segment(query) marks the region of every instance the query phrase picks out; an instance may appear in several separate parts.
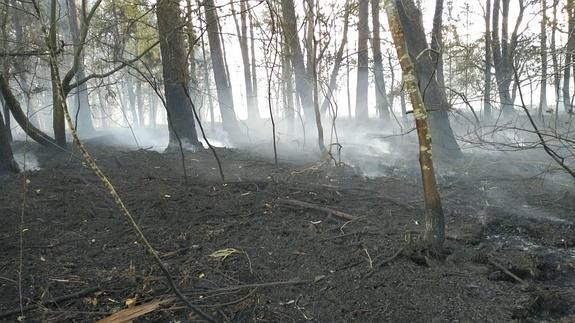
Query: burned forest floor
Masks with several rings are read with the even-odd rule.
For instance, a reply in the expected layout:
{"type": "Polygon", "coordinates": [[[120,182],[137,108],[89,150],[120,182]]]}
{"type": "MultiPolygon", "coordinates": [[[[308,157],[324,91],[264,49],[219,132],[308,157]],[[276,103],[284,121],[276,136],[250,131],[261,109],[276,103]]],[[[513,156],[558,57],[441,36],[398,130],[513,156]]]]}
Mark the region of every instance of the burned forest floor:
{"type": "MultiPolygon", "coordinates": [[[[424,227],[422,194],[417,170],[403,171],[399,164],[380,163],[377,157],[369,156],[371,168],[386,169],[379,175],[366,177],[365,167],[315,158],[292,160],[281,158],[277,168],[270,157],[241,150],[217,148],[226,179],[221,181],[211,150],[185,154],[183,164],[179,152],[163,153],[147,149],[134,150],[87,142],[89,148],[183,292],[196,305],[219,321],[244,322],[447,322],[456,321],[504,322],[575,321],[575,195],[572,183],[552,185],[537,176],[521,176],[502,172],[500,165],[509,163],[496,157],[467,158],[456,165],[439,166],[438,178],[446,217],[447,233],[445,259],[431,259],[414,248],[424,227]]],[[[38,160],[39,169],[0,178],[0,321],[55,322],[93,322],[130,307],[150,312],[134,322],[171,322],[202,321],[172,296],[164,277],[141,245],[98,178],[78,158],[79,153],[55,153],[31,144],[17,143],[16,152],[38,160]]]]}

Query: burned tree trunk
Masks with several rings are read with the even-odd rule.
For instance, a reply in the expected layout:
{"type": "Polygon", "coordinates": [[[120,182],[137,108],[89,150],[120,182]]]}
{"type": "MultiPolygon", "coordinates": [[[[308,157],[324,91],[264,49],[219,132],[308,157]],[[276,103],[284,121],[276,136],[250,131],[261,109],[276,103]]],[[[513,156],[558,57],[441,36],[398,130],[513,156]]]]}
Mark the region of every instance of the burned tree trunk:
{"type": "Polygon", "coordinates": [[[568,37],[566,50],[565,57],[562,93],[564,106],[567,113],[571,113],[573,108],[571,103],[570,88],[571,69],[574,68],[574,78],[575,76],[575,67],[572,67],[574,59],[573,58],[573,54],[575,51],[575,8],[572,0],[568,0],[566,7],[568,22],[568,37]]]}
{"type": "Polygon", "coordinates": [[[519,11],[514,30],[509,37],[509,8],[510,0],[494,0],[493,4],[492,25],[492,52],[499,95],[502,106],[502,114],[506,117],[510,117],[514,110],[512,96],[510,89],[513,77],[515,50],[517,46],[518,34],[518,29],[523,17],[525,7],[523,0],[519,0],[519,11]],[[501,13],[501,27],[499,25],[499,19],[501,13]],[[500,27],[501,29],[501,37],[499,33],[500,27]]]}
{"type": "Polygon", "coordinates": [[[441,87],[436,77],[436,67],[431,56],[426,39],[421,17],[421,13],[412,0],[407,0],[397,1],[396,6],[410,58],[415,64],[416,71],[419,78],[419,83],[420,89],[423,93],[426,107],[429,114],[429,123],[430,127],[433,131],[434,140],[436,149],[436,157],[443,158],[454,157],[458,159],[462,154],[454,135],[449,121],[448,112],[450,106],[445,92],[445,88],[441,87]]]}
{"type": "Polygon", "coordinates": [[[310,126],[315,123],[313,109],[314,105],[313,100],[313,92],[312,94],[313,85],[306,70],[302,51],[298,34],[298,29],[293,0],[284,0],[280,2],[283,15],[283,26],[284,38],[288,44],[295,76],[296,92],[300,99],[300,102],[303,107],[306,126],[310,126]]]}
{"type": "Polygon", "coordinates": [[[15,162],[10,144],[10,139],[8,135],[9,133],[7,128],[4,122],[4,117],[3,119],[2,114],[0,111],[0,175],[5,172],[12,173],[17,173],[20,171],[17,163],[15,162]]]}
{"type": "Polygon", "coordinates": [[[438,256],[442,254],[445,237],[445,228],[444,217],[440,197],[437,188],[432,157],[432,151],[431,138],[428,127],[427,120],[427,113],[421,91],[418,85],[418,75],[410,54],[407,50],[407,46],[404,32],[399,20],[397,8],[394,1],[387,1],[386,10],[390,27],[404,77],[406,90],[410,96],[417,129],[420,150],[420,154],[419,158],[423,184],[425,207],[425,215],[426,225],[424,235],[424,240],[426,247],[433,255],[438,256]]]}
{"type": "Polygon", "coordinates": [[[358,27],[358,41],[357,64],[356,102],[356,121],[364,122],[369,119],[368,108],[368,84],[369,68],[368,45],[369,28],[368,24],[369,0],[359,0],[358,27]]]}
{"type": "Polygon", "coordinates": [[[212,67],[214,78],[216,85],[217,95],[224,129],[231,135],[236,136],[240,134],[240,131],[234,109],[234,104],[231,87],[228,82],[229,78],[226,70],[222,48],[220,41],[220,27],[219,29],[217,10],[213,0],[205,0],[203,3],[209,43],[212,62],[212,67]]]}
{"type": "Polygon", "coordinates": [[[194,151],[202,146],[198,139],[194,121],[194,117],[191,105],[186,95],[185,90],[189,82],[189,78],[184,41],[183,26],[180,16],[179,0],[159,0],[157,4],[157,11],[158,29],[160,40],[160,48],[162,59],[162,64],[168,121],[170,137],[169,144],[167,149],[174,149],[179,147],[180,141],[194,151]]]}

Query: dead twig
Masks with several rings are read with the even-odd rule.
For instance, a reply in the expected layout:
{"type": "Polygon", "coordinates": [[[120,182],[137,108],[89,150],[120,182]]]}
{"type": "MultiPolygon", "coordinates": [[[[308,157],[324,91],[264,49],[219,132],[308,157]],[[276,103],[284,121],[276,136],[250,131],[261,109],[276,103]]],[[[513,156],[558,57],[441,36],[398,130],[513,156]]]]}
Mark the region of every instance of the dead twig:
{"type": "Polygon", "coordinates": [[[305,208],[312,209],[324,212],[337,218],[348,221],[356,220],[357,217],[347,213],[318,205],[307,202],[291,199],[280,199],[276,201],[281,204],[300,207],[305,208]]]}
{"type": "Polygon", "coordinates": [[[528,283],[513,273],[511,271],[501,264],[489,257],[488,259],[487,259],[489,263],[496,267],[512,278],[518,282],[523,285],[528,285],[528,283]]]}
{"type": "Polygon", "coordinates": [[[39,307],[57,303],[86,296],[93,293],[101,290],[101,287],[90,287],[74,293],[57,297],[53,299],[44,301],[31,305],[25,306],[21,308],[19,307],[15,309],[0,313],[0,318],[8,317],[17,314],[21,314],[25,312],[39,308],[39,307]]]}

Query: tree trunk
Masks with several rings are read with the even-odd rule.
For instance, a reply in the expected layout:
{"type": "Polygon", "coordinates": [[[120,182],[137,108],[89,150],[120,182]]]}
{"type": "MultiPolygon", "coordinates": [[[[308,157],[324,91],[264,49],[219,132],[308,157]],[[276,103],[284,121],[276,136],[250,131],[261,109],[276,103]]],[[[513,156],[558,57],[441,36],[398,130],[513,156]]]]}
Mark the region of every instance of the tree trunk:
{"type": "Polygon", "coordinates": [[[499,95],[502,106],[502,112],[504,117],[508,118],[512,116],[514,110],[512,96],[510,89],[513,79],[513,75],[515,51],[517,44],[519,26],[522,20],[525,8],[523,0],[519,0],[519,8],[518,17],[516,21],[515,27],[509,40],[509,8],[510,0],[494,0],[492,13],[492,52],[499,95]],[[499,19],[501,13],[501,38],[499,34],[499,19]]]}
{"type": "Polygon", "coordinates": [[[369,119],[368,106],[368,86],[369,68],[368,45],[369,25],[368,27],[369,4],[369,0],[359,0],[358,27],[358,41],[357,64],[356,102],[356,120],[360,122],[365,122],[369,119]]]}
{"type": "Polygon", "coordinates": [[[298,29],[293,0],[281,0],[281,5],[283,16],[283,26],[284,38],[286,39],[291,55],[295,78],[296,88],[296,92],[299,97],[304,113],[306,128],[314,124],[313,101],[313,85],[306,70],[302,52],[298,35],[298,29]]]}
{"type": "Polygon", "coordinates": [[[282,41],[281,45],[282,53],[282,70],[283,96],[284,114],[287,121],[287,128],[288,133],[292,134],[294,130],[295,118],[295,110],[293,96],[293,72],[291,64],[291,55],[285,41],[285,38],[282,34],[282,41]]]}
{"type": "Polygon", "coordinates": [[[443,251],[443,245],[445,238],[445,229],[444,216],[440,198],[436,182],[432,157],[432,146],[427,121],[427,114],[426,109],[418,83],[418,77],[417,72],[409,53],[404,34],[403,28],[399,21],[398,12],[394,1],[387,1],[386,10],[390,27],[404,77],[406,89],[410,96],[417,129],[420,151],[419,159],[422,177],[425,207],[425,217],[426,223],[424,235],[424,240],[426,247],[433,255],[438,256],[442,255],[443,251]]]}
{"type": "Polygon", "coordinates": [[[547,19],[547,13],[546,8],[547,4],[546,0],[541,1],[542,16],[540,28],[540,38],[541,72],[541,79],[540,100],[538,110],[538,116],[541,120],[543,117],[543,113],[547,108],[547,43],[546,31],[547,19]]]}
{"type": "Polygon", "coordinates": [[[558,116],[558,110],[560,99],[560,90],[561,86],[560,81],[560,70],[558,57],[556,47],[556,42],[557,20],[557,8],[559,0],[554,0],[553,5],[553,23],[551,37],[551,42],[550,46],[552,58],[553,70],[554,78],[555,100],[555,112],[558,116]]]}
{"type": "Polygon", "coordinates": [[[445,88],[442,53],[443,53],[442,28],[443,0],[436,0],[435,12],[434,13],[432,32],[431,45],[432,53],[431,51],[432,60],[434,64],[436,71],[436,78],[438,83],[441,88],[445,88]]]}
{"type": "Polygon", "coordinates": [[[484,105],[483,115],[484,119],[488,121],[491,119],[491,113],[492,109],[491,102],[491,81],[492,77],[491,70],[492,66],[491,39],[490,23],[491,11],[491,0],[486,0],[485,19],[485,33],[484,37],[485,47],[485,54],[484,58],[485,62],[484,69],[484,84],[483,107],[484,105]]]}
{"type": "MultiPolygon", "coordinates": [[[[211,56],[213,74],[216,85],[217,95],[224,129],[232,136],[240,136],[240,131],[235,112],[233,99],[232,90],[228,82],[229,78],[225,67],[224,58],[219,36],[220,32],[216,8],[213,0],[204,0],[204,10],[211,56]]],[[[237,138],[242,142],[244,138],[237,138]]]]}
{"type": "Polygon", "coordinates": [[[157,5],[157,12],[158,30],[160,38],[160,48],[162,59],[162,64],[166,102],[166,108],[170,137],[168,150],[178,148],[180,141],[194,151],[202,147],[197,137],[193,113],[191,105],[185,93],[185,89],[189,83],[189,79],[186,55],[184,42],[183,25],[180,16],[179,0],[158,0],[157,5]]]}
{"type": "Polygon", "coordinates": [[[252,87],[253,95],[253,103],[256,109],[259,116],[258,94],[257,75],[255,52],[255,46],[254,25],[252,16],[250,13],[249,18],[250,42],[251,64],[252,87]]]}
{"type": "Polygon", "coordinates": [[[237,18],[233,3],[233,0],[231,0],[230,4],[235,25],[243,63],[244,80],[246,93],[246,104],[249,120],[256,120],[260,118],[258,109],[254,102],[253,81],[251,73],[251,63],[249,55],[248,39],[247,12],[247,7],[246,0],[240,0],[240,15],[241,27],[237,18]]]}
{"type": "Polygon", "coordinates": [[[2,113],[0,113],[0,175],[6,172],[11,173],[17,173],[20,171],[18,165],[15,161],[13,157],[13,153],[11,148],[9,135],[9,131],[4,122],[4,118],[2,117],[2,113]]]}
{"type": "Polygon", "coordinates": [[[421,13],[417,8],[412,0],[396,0],[396,4],[402,29],[405,37],[411,59],[416,65],[416,71],[420,81],[421,90],[424,94],[425,103],[429,113],[429,123],[431,128],[436,150],[436,157],[447,159],[451,157],[461,157],[462,154],[454,135],[449,121],[448,114],[450,106],[445,93],[445,88],[440,87],[436,79],[435,66],[429,53],[421,17],[421,13]]]}
{"type": "Polygon", "coordinates": [[[349,27],[349,14],[350,16],[349,0],[346,0],[343,27],[342,35],[342,39],[336,52],[334,60],[334,66],[331,73],[328,86],[321,108],[321,114],[325,113],[330,105],[333,95],[337,88],[337,80],[343,59],[344,50],[347,46],[348,39],[347,35],[349,27]]]}
{"type": "Polygon", "coordinates": [[[381,49],[380,28],[379,11],[379,0],[371,0],[372,19],[373,37],[372,45],[373,51],[375,89],[376,107],[376,111],[378,111],[380,119],[381,119],[387,122],[390,120],[390,109],[387,97],[385,81],[383,73],[383,61],[381,49]]]}
{"type": "MultiPolygon", "coordinates": [[[[66,146],[66,138],[65,115],[64,115],[62,98],[57,91],[60,85],[57,76],[57,72],[54,68],[58,63],[54,61],[57,57],[54,55],[50,55],[50,70],[52,89],[53,117],[52,123],[55,141],[59,146],[64,147],[66,146]]],[[[47,40],[47,45],[52,53],[56,53],[58,50],[58,45],[56,37],[57,11],[57,0],[52,0],[50,6],[50,25],[49,34],[47,40]]]]}
{"type": "Polygon", "coordinates": [[[34,140],[39,143],[45,146],[52,147],[58,144],[49,136],[34,126],[27,117],[20,105],[20,104],[13,94],[9,86],[8,80],[6,79],[0,74],[0,89],[4,98],[6,106],[8,107],[14,118],[25,132],[29,136],[34,140]]]}
{"type": "MultiPolygon", "coordinates": [[[[570,89],[570,85],[571,71],[573,63],[573,54],[571,54],[575,52],[575,10],[573,0],[567,0],[567,4],[566,8],[568,21],[568,29],[567,44],[565,58],[563,81],[563,86],[562,90],[564,107],[567,113],[571,113],[573,108],[571,102],[570,89]]],[[[575,71],[574,74],[575,77],[575,71]]]]}
{"type": "MultiPolygon", "coordinates": [[[[94,129],[89,102],[87,83],[85,82],[76,89],[76,94],[77,104],[74,108],[72,114],[75,119],[77,114],[77,121],[76,128],[79,134],[82,135],[93,133],[94,129]]],[[[68,6],[68,17],[70,28],[70,32],[76,49],[79,45],[80,39],[80,31],[78,25],[78,17],[77,13],[78,11],[76,5],[75,0],[67,0],[68,6]]],[[[83,80],[86,76],[84,65],[84,54],[83,50],[80,54],[80,63],[75,76],[77,80],[83,80]]]]}

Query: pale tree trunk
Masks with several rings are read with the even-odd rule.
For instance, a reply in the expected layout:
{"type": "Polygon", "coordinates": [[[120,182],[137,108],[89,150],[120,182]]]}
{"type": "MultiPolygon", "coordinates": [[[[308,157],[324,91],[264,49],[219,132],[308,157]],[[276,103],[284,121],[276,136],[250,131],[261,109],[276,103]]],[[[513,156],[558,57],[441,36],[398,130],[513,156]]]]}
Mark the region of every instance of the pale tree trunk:
{"type": "Polygon", "coordinates": [[[358,27],[358,41],[357,64],[356,107],[356,120],[363,123],[369,119],[368,106],[368,86],[369,68],[368,45],[369,25],[368,27],[369,5],[369,0],[359,0],[358,27]]]}
{"type": "MultiPolygon", "coordinates": [[[[93,133],[94,129],[90,107],[88,93],[87,83],[82,83],[76,90],[76,99],[77,101],[72,113],[75,120],[77,114],[77,124],[75,124],[77,130],[80,135],[93,133]]],[[[68,17],[70,28],[70,32],[76,49],[79,45],[80,39],[80,29],[78,25],[78,17],[77,13],[78,11],[76,5],[75,0],[66,0],[68,4],[68,17]]],[[[75,76],[77,80],[83,80],[86,76],[84,65],[84,53],[82,50],[79,54],[79,58],[80,62],[75,76]]]]}
{"type": "Polygon", "coordinates": [[[372,43],[373,53],[375,87],[376,109],[381,119],[387,122],[390,120],[390,107],[387,99],[387,95],[385,81],[383,73],[383,61],[381,49],[380,28],[380,21],[379,16],[380,12],[379,7],[380,0],[371,0],[373,39],[372,43]]]}
{"type": "Polygon", "coordinates": [[[491,12],[491,0],[486,0],[485,15],[485,33],[484,37],[485,51],[484,61],[485,59],[484,68],[484,84],[483,107],[483,116],[485,120],[489,121],[491,118],[492,107],[491,104],[491,85],[492,75],[491,71],[492,67],[491,38],[490,22],[491,12]]]}
{"type": "Polygon", "coordinates": [[[211,56],[213,74],[216,85],[217,94],[222,121],[224,129],[232,136],[243,142],[243,138],[239,138],[240,131],[234,108],[232,90],[229,84],[229,80],[225,65],[222,47],[220,40],[220,32],[216,8],[213,0],[205,0],[203,3],[211,56]]]}
{"type": "Polygon", "coordinates": [[[254,27],[253,18],[251,14],[249,16],[249,22],[250,42],[251,64],[252,89],[253,93],[253,103],[257,111],[259,116],[258,93],[257,74],[255,52],[255,44],[254,27]]]}
{"type": "Polygon", "coordinates": [[[149,92],[149,100],[148,98],[149,104],[149,125],[152,129],[157,127],[157,97],[154,91],[153,90],[149,92]]]}
{"type": "Polygon", "coordinates": [[[233,0],[230,0],[230,6],[232,10],[232,14],[236,28],[237,35],[241,53],[243,65],[244,79],[246,94],[246,103],[249,120],[255,120],[259,119],[259,112],[257,107],[254,102],[253,81],[251,73],[251,61],[249,56],[248,37],[247,14],[247,7],[246,0],[240,0],[240,18],[241,26],[238,22],[237,15],[234,8],[233,0]]]}
{"type": "Polygon", "coordinates": [[[425,33],[420,12],[417,8],[412,0],[403,0],[396,3],[400,21],[407,44],[409,53],[413,62],[415,62],[418,77],[419,77],[421,90],[425,89],[425,95],[424,100],[429,113],[429,122],[432,132],[436,150],[435,157],[446,159],[452,157],[457,158],[462,156],[462,154],[455,137],[449,121],[448,112],[450,106],[445,92],[445,88],[440,86],[436,78],[436,74],[435,65],[428,49],[425,33]]]}
{"type": "Polygon", "coordinates": [[[547,9],[546,11],[547,1],[545,0],[541,0],[542,17],[541,21],[540,30],[540,36],[541,74],[541,78],[540,101],[538,109],[538,116],[541,120],[543,117],[543,111],[547,109],[547,44],[546,30],[547,22],[547,9]]]}
{"type": "Polygon", "coordinates": [[[417,129],[420,150],[419,159],[423,185],[425,208],[425,224],[424,240],[425,246],[430,253],[436,256],[441,256],[443,252],[443,245],[445,238],[445,229],[444,216],[441,201],[437,187],[432,157],[432,145],[427,122],[427,114],[426,109],[422,95],[418,85],[418,76],[413,62],[407,49],[408,48],[402,27],[400,23],[396,6],[394,1],[387,1],[386,8],[389,23],[397,53],[404,76],[406,91],[409,93],[410,97],[417,129]]]}
{"type": "Polygon", "coordinates": [[[138,116],[138,126],[143,128],[145,125],[145,121],[143,100],[142,87],[142,83],[141,81],[136,79],[136,109],[138,116]]]}
{"type": "Polygon", "coordinates": [[[136,97],[135,90],[134,77],[131,75],[127,74],[125,75],[126,81],[124,84],[124,86],[128,94],[128,106],[130,114],[132,117],[132,125],[138,125],[138,118],[136,108],[136,97]]]}
{"type": "Polygon", "coordinates": [[[169,144],[167,149],[170,150],[179,148],[180,143],[184,144],[190,149],[195,150],[202,147],[201,143],[198,141],[192,108],[190,101],[187,97],[185,90],[189,83],[189,79],[185,48],[184,40],[183,25],[180,16],[179,0],[159,0],[157,3],[157,12],[158,30],[160,38],[160,48],[162,59],[162,66],[164,82],[164,88],[166,100],[166,108],[170,137],[169,144]]]}

